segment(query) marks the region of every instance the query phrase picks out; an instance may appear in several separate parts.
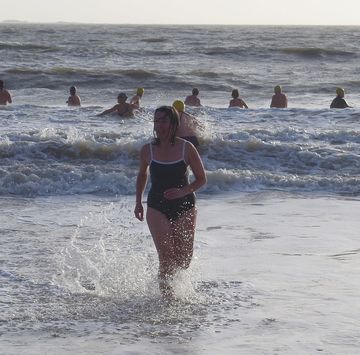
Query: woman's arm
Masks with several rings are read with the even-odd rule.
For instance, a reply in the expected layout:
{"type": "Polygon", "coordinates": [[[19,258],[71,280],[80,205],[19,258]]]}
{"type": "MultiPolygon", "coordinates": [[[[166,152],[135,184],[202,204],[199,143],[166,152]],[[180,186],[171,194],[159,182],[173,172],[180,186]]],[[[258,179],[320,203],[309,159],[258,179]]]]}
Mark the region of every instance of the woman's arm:
{"type": "Polygon", "coordinates": [[[149,144],[142,147],[140,154],[140,162],[139,171],[137,176],[136,187],[136,203],[134,211],[135,217],[141,221],[145,220],[144,219],[144,211],[142,203],[143,195],[146,185],[148,178],[148,148],[149,144]]]}
{"type": "Polygon", "coordinates": [[[192,144],[187,142],[186,145],[186,159],[193,173],[195,180],[191,183],[181,188],[170,188],[164,192],[164,197],[170,200],[180,198],[198,190],[201,187],[206,184],[207,180],[206,175],[202,161],[197,150],[192,144]]]}
{"type": "Polygon", "coordinates": [[[247,110],[248,108],[248,107],[244,100],[241,99],[243,105],[247,110]]]}
{"type": "Polygon", "coordinates": [[[192,144],[186,143],[187,153],[187,161],[193,173],[195,180],[187,186],[183,187],[184,195],[197,191],[201,187],[206,184],[207,180],[206,175],[202,161],[198,152],[196,148],[192,144]]]}
{"type": "Polygon", "coordinates": [[[139,103],[140,97],[137,95],[135,95],[135,97],[134,95],[130,101],[130,104],[133,105],[139,105],[139,103]]]}

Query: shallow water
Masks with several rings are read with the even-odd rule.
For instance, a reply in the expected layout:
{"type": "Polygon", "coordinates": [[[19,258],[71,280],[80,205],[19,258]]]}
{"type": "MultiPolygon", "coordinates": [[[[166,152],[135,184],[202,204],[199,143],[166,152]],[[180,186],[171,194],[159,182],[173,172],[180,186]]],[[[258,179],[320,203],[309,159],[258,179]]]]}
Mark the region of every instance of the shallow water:
{"type": "Polygon", "coordinates": [[[64,353],[71,350],[80,353],[190,353],[272,353],[356,353],[358,346],[357,308],[359,252],[357,233],[359,226],[356,210],[358,199],[322,198],[273,194],[251,194],[199,200],[200,213],[194,261],[189,271],[177,276],[175,285],[178,301],[170,303],[161,299],[156,282],[156,256],[146,225],[132,219],[132,199],[113,200],[90,197],[73,198],[2,199],[2,205],[13,211],[2,218],[2,235],[1,272],[1,309],[0,340],[6,355],[27,349],[31,353],[64,353]]]}

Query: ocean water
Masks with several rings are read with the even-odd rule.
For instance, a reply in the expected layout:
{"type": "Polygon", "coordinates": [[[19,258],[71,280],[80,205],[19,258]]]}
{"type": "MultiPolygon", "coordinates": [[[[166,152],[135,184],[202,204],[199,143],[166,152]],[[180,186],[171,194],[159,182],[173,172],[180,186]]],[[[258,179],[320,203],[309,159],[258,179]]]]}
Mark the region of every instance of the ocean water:
{"type": "Polygon", "coordinates": [[[175,26],[145,26],[0,24],[1,77],[12,94],[13,103],[0,109],[0,354],[57,354],[220,354],[358,354],[359,345],[359,242],[360,150],[359,27],[175,26]],[[199,217],[194,260],[189,271],[178,275],[175,284],[178,301],[166,304],[160,297],[156,282],[157,259],[147,227],[132,217],[139,149],[152,138],[152,116],[156,107],[186,97],[196,85],[203,107],[189,110],[203,122],[204,128],[200,133],[200,151],[208,178],[207,186],[198,192],[199,217]],[[115,104],[117,95],[121,90],[131,96],[138,87],[144,87],[143,109],[131,120],[96,115],[115,104]],[[289,109],[269,109],[273,87],[280,83],[289,99],[289,109]],[[353,108],[341,110],[329,110],[337,85],[345,88],[347,101],[353,108]],[[71,85],[76,85],[82,100],[82,108],[68,108],[65,103],[71,85]],[[229,109],[230,92],[236,87],[250,109],[229,109]]]}

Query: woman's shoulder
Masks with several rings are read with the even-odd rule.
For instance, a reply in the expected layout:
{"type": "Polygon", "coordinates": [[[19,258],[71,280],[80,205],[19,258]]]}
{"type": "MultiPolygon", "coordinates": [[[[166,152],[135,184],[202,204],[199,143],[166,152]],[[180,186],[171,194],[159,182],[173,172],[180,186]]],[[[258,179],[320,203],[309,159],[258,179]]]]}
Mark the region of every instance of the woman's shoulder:
{"type": "Polygon", "coordinates": [[[150,153],[151,148],[152,150],[152,142],[150,142],[145,144],[141,147],[140,152],[141,156],[148,156],[150,153]]]}
{"type": "Polygon", "coordinates": [[[188,153],[192,151],[192,150],[196,150],[195,146],[188,140],[178,137],[176,137],[176,140],[177,144],[185,150],[185,153],[188,153]]]}
{"type": "Polygon", "coordinates": [[[175,137],[175,145],[179,146],[182,145],[186,144],[188,142],[187,140],[180,137],[175,137]]]}

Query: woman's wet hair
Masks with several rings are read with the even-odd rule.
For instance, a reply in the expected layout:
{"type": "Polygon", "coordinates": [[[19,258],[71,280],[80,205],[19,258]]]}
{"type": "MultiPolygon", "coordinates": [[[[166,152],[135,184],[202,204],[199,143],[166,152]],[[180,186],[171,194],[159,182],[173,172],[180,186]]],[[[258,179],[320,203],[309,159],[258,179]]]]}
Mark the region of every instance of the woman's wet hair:
{"type": "MultiPolygon", "coordinates": [[[[167,117],[170,121],[170,140],[171,144],[175,144],[176,133],[180,122],[178,112],[171,106],[161,106],[155,110],[154,117],[157,113],[161,113],[160,112],[165,114],[163,118],[167,117]]],[[[156,145],[160,144],[160,140],[156,135],[155,128],[153,132],[154,134],[154,139],[153,144],[156,145]]]]}

